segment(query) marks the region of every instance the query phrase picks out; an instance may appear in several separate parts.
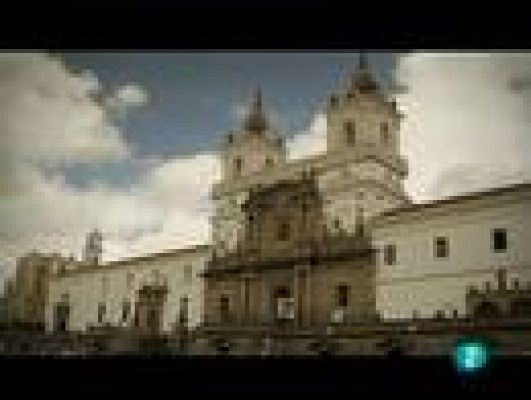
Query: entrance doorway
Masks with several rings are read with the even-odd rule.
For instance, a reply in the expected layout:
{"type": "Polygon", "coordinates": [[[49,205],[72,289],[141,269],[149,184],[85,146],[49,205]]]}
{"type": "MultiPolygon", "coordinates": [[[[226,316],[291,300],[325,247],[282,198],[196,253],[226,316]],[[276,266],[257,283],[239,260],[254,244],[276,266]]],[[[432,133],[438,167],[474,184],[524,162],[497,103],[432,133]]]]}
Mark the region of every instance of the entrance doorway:
{"type": "Polygon", "coordinates": [[[135,327],[142,332],[152,336],[160,335],[162,328],[163,314],[164,304],[166,299],[167,291],[166,286],[160,285],[149,285],[143,287],[138,291],[137,298],[137,304],[135,314],[135,327]]]}
{"type": "Polygon", "coordinates": [[[55,331],[64,332],[68,330],[68,326],[70,311],[70,307],[68,303],[64,302],[61,302],[56,304],[54,316],[55,331]]]}

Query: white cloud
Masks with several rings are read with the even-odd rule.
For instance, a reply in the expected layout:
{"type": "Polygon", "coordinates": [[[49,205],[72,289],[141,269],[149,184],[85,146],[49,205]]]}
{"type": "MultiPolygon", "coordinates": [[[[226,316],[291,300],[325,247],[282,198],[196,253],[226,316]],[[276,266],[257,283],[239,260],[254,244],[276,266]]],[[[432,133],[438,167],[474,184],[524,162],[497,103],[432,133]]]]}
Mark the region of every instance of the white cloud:
{"type": "Polygon", "coordinates": [[[219,166],[217,157],[206,153],[193,157],[163,162],[152,168],[139,183],[128,190],[119,190],[103,186],[96,186],[82,190],[67,186],[60,176],[49,178],[33,170],[34,174],[25,176],[32,178],[25,191],[12,196],[0,198],[0,220],[5,221],[0,228],[1,237],[8,238],[0,242],[0,253],[13,261],[15,254],[19,255],[34,248],[51,252],[60,252],[66,255],[72,253],[80,257],[86,233],[96,227],[102,230],[106,238],[104,259],[108,260],[159,251],[166,249],[207,242],[210,234],[209,219],[212,210],[208,198],[212,182],[219,178],[219,166]]]}
{"type": "Polygon", "coordinates": [[[232,120],[237,123],[241,122],[247,114],[249,109],[249,103],[247,102],[249,101],[245,102],[241,101],[243,102],[239,102],[232,104],[230,112],[232,116],[232,120]]]}
{"type": "MultiPolygon", "coordinates": [[[[63,160],[93,162],[107,158],[128,157],[128,148],[121,131],[110,123],[103,105],[95,100],[101,92],[101,84],[91,72],[71,74],[60,61],[43,55],[0,55],[0,83],[5,89],[0,94],[0,132],[7,141],[2,143],[0,165],[5,172],[0,181],[0,261],[11,266],[16,256],[33,248],[80,255],[86,232],[98,226],[105,234],[105,259],[109,260],[207,241],[210,233],[209,217],[212,211],[208,196],[211,183],[219,177],[219,161],[215,155],[205,154],[166,161],[151,161],[139,182],[127,190],[98,185],[83,190],[67,186],[62,175],[46,175],[27,159],[48,162],[63,160]]],[[[523,56],[469,56],[457,62],[449,56],[415,55],[405,57],[399,68],[399,75],[409,85],[410,93],[400,97],[400,104],[411,112],[404,123],[404,150],[411,166],[410,190],[426,187],[426,197],[450,194],[496,178],[494,184],[519,178],[521,170],[529,172],[529,159],[523,156],[529,149],[530,119],[527,115],[529,92],[515,94],[507,89],[507,80],[514,75],[531,75],[531,63],[523,56]]],[[[309,127],[288,142],[290,158],[304,158],[326,150],[326,116],[318,112],[309,127]]],[[[147,98],[129,87],[121,96],[134,104],[143,103],[147,98]]]]}
{"type": "Polygon", "coordinates": [[[41,53],[22,54],[18,53],[5,53],[0,55],[0,132],[2,139],[2,156],[9,155],[10,162],[82,162],[124,158],[128,156],[129,149],[119,130],[110,120],[106,109],[94,99],[101,89],[98,79],[90,72],[74,73],[68,70],[60,60],[41,53]]]}
{"type": "Polygon", "coordinates": [[[117,113],[123,113],[131,107],[136,107],[144,105],[148,102],[148,93],[139,85],[133,83],[129,83],[118,88],[112,96],[107,99],[106,104],[111,110],[117,113]]]}
{"type": "MultiPolygon", "coordinates": [[[[34,248],[45,251],[74,252],[79,254],[87,231],[97,226],[109,232],[124,232],[141,227],[151,229],[161,222],[161,213],[141,196],[143,188],[133,188],[130,192],[120,191],[99,185],[86,190],[79,190],[66,185],[60,170],[55,170],[55,175],[45,175],[43,168],[65,163],[95,163],[106,160],[128,159],[130,151],[121,131],[111,120],[100,81],[92,71],[74,71],[66,67],[60,58],[40,53],[2,53],[0,57],[0,165],[2,172],[0,180],[0,256],[2,263],[12,269],[15,257],[34,248]]],[[[117,90],[115,98],[128,105],[138,105],[147,99],[140,86],[129,85],[117,90]]]]}
{"type": "Polygon", "coordinates": [[[398,79],[408,87],[408,93],[397,96],[405,115],[402,131],[403,147],[410,164],[410,178],[406,185],[416,198],[422,200],[511,182],[531,176],[531,165],[527,154],[531,148],[531,119],[529,115],[531,93],[524,88],[519,93],[511,89],[511,80],[515,77],[526,80],[531,74],[531,55],[499,53],[477,54],[414,53],[400,58],[397,73],[398,79]]]}
{"type": "Polygon", "coordinates": [[[498,162],[493,165],[485,164],[459,164],[450,166],[435,179],[433,186],[437,191],[437,195],[442,197],[451,196],[457,193],[464,192],[471,192],[480,191],[487,188],[492,188],[521,182],[525,180],[526,176],[523,170],[516,168],[512,165],[504,166],[498,162]]]}
{"type": "Polygon", "coordinates": [[[322,153],[326,151],[326,146],[327,124],[326,115],[323,113],[316,113],[309,127],[302,132],[295,135],[287,142],[288,154],[289,158],[294,159],[299,159],[308,157],[322,153]]]}

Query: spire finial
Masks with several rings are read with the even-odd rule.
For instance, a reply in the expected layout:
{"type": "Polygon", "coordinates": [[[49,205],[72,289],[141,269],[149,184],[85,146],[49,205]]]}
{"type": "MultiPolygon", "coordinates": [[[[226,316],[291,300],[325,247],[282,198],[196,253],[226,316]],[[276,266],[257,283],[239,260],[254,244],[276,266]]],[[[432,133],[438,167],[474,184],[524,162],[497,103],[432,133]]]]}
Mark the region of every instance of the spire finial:
{"type": "Polygon", "coordinates": [[[244,127],[248,130],[253,131],[262,131],[266,129],[267,125],[266,117],[263,112],[262,105],[262,97],[261,90],[260,86],[257,86],[246,118],[244,123],[244,127]]]}
{"type": "Polygon", "coordinates": [[[258,86],[255,88],[254,99],[254,104],[257,109],[261,109],[262,105],[262,99],[261,88],[262,87],[258,86]]]}

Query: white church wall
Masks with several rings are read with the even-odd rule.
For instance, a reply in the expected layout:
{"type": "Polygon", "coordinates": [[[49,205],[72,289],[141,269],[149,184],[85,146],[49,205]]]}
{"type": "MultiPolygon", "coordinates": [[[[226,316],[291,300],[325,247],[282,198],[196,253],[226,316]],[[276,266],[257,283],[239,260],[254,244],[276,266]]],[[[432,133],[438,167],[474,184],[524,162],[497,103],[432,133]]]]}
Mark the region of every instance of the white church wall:
{"type": "Polygon", "coordinates": [[[461,313],[465,313],[465,296],[467,286],[474,284],[480,286],[488,279],[495,285],[495,271],[500,267],[506,267],[509,280],[531,281],[531,262],[528,249],[529,242],[525,233],[529,228],[529,209],[525,195],[515,199],[510,196],[495,200],[477,199],[466,205],[454,207],[442,206],[421,212],[402,213],[400,221],[387,224],[383,221],[377,222],[373,228],[373,238],[375,245],[380,251],[378,259],[377,286],[377,309],[383,315],[390,318],[412,316],[414,309],[426,316],[432,316],[436,310],[456,309],[461,313]],[[493,252],[491,231],[496,228],[507,229],[507,250],[503,252],[493,252]],[[449,254],[447,258],[435,258],[434,253],[434,241],[437,236],[447,237],[449,241],[449,254]],[[394,244],[396,248],[396,263],[392,265],[385,265],[383,248],[387,244],[394,244]]]}
{"type": "Polygon", "coordinates": [[[131,325],[134,317],[137,292],[142,286],[158,280],[166,282],[168,287],[168,294],[164,305],[162,323],[162,330],[168,332],[173,330],[178,319],[181,305],[181,297],[188,297],[188,324],[191,328],[201,322],[202,294],[202,280],[198,275],[203,269],[208,256],[208,250],[199,250],[179,253],[174,256],[149,259],[112,266],[102,266],[97,270],[73,272],[65,276],[57,277],[50,282],[49,295],[46,314],[47,330],[53,330],[53,319],[54,305],[59,302],[64,294],[68,295],[71,308],[68,329],[75,331],[85,331],[91,326],[101,325],[98,321],[98,307],[100,303],[104,303],[106,307],[106,313],[103,321],[115,326],[123,326],[122,313],[124,301],[128,301],[132,305],[127,324],[131,325]]]}

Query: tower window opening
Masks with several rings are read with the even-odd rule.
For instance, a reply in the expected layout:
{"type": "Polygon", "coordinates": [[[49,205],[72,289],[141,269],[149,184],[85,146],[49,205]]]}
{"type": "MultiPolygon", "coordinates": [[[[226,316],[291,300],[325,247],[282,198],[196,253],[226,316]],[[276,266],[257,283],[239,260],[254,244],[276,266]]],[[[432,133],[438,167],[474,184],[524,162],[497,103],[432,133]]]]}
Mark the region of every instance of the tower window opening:
{"type": "Polygon", "coordinates": [[[348,121],[344,123],[344,128],[346,135],[347,144],[350,145],[355,145],[356,139],[356,127],[354,122],[352,121],[348,121]]]}
{"type": "Polygon", "coordinates": [[[239,174],[241,173],[242,167],[242,160],[241,158],[237,158],[234,160],[235,170],[237,174],[239,174]]]}

